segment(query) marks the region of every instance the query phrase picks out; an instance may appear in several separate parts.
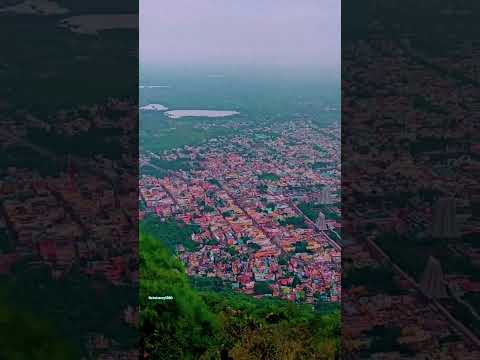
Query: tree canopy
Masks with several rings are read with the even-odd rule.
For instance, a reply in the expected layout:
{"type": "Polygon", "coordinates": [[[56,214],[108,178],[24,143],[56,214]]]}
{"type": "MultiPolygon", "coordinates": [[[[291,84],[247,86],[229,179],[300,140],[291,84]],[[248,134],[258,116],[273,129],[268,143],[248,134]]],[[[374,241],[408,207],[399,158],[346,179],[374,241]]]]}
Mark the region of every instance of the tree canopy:
{"type": "Polygon", "coordinates": [[[165,246],[159,239],[142,231],[140,235],[140,263],[141,331],[143,335],[143,347],[152,359],[215,359],[228,358],[237,360],[252,359],[280,360],[285,359],[335,359],[339,357],[340,335],[340,317],[338,307],[325,314],[313,310],[311,306],[297,304],[273,298],[259,300],[252,297],[229,291],[216,292],[212,291],[199,291],[192,288],[182,264],[165,246]],[[149,296],[171,296],[171,300],[149,300],[149,296]]]}

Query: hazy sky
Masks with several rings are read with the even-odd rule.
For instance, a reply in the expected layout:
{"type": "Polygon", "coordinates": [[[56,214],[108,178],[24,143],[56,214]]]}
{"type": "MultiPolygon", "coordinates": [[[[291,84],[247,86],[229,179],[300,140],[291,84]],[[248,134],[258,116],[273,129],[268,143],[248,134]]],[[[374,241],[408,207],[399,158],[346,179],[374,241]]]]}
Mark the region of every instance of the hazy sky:
{"type": "Polygon", "coordinates": [[[140,63],[146,66],[155,65],[161,67],[176,65],[185,66],[223,65],[269,67],[309,68],[313,66],[319,69],[339,72],[340,67],[341,11],[340,0],[140,0],[140,63]]]}

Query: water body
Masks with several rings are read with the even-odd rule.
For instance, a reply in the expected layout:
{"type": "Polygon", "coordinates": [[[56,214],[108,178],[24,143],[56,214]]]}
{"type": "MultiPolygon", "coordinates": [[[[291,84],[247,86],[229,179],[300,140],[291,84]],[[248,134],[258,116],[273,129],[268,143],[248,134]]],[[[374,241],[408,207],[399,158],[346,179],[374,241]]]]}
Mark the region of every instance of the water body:
{"type": "Polygon", "coordinates": [[[168,85],[140,85],[139,88],[142,89],[148,89],[165,88],[170,88],[170,86],[168,85]]]}
{"type": "Polygon", "coordinates": [[[249,71],[241,71],[229,69],[181,70],[164,69],[156,70],[147,69],[140,67],[140,82],[143,86],[139,88],[140,104],[162,104],[170,109],[193,110],[197,109],[214,111],[223,110],[239,111],[244,117],[255,121],[260,118],[266,118],[289,119],[293,117],[314,118],[335,119],[339,122],[340,104],[340,80],[333,78],[323,77],[318,74],[273,73],[249,71]],[[164,84],[170,87],[155,87],[164,84]]]}
{"type": "Polygon", "coordinates": [[[167,117],[175,119],[185,117],[202,117],[213,118],[226,117],[236,115],[241,113],[236,111],[210,110],[172,110],[165,112],[167,117]]]}
{"type": "Polygon", "coordinates": [[[134,14],[94,14],[92,15],[82,15],[69,17],[60,21],[60,26],[67,28],[74,32],[84,34],[94,35],[103,30],[120,29],[138,29],[138,16],[134,14]]]}

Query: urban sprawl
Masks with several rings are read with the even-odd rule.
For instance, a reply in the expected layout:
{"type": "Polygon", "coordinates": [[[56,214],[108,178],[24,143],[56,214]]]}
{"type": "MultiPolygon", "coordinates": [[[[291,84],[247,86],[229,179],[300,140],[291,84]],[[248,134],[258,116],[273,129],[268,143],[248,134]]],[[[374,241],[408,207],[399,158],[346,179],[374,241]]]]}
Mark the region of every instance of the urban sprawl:
{"type": "Polygon", "coordinates": [[[140,184],[141,218],[155,217],[159,221],[173,221],[194,226],[198,229],[190,237],[195,246],[176,245],[176,252],[186,266],[189,275],[196,277],[208,277],[221,279],[238,291],[259,297],[272,296],[299,302],[314,304],[340,301],[340,248],[336,243],[340,238],[340,126],[321,128],[309,121],[278,122],[275,126],[255,126],[232,132],[233,136],[213,138],[197,146],[187,146],[157,153],[145,151],[141,154],[140,164],[142,169],[151,169],[142,173],[140,184]],[[152,175],[152,169],[175,163],[189,164],[186,169],[172,170],[161,176],[152,175]]]}

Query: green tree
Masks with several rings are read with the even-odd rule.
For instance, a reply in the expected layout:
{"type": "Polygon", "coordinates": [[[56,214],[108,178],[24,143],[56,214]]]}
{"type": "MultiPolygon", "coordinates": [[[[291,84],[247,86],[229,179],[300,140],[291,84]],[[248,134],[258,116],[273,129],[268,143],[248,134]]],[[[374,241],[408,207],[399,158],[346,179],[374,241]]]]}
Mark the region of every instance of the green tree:
{"type": "Polygon", "coordinates": [[[34,315],[30,312],[11,305],[1,299],[0,304],[0,359],[37,360],[50,359],[54,360],[71,359],[77,359],[80,357],[72,345],[62,338],[49,322],[34,315]]]}
{"type": "Polygon", "coordinates": [[[214,335],[219,327],[214,315],[210,312],[201,298],[190,286],[183,265],[162,245],[161,241],[141,232],[140,237],[140,281],[141,331],[143,335],[143,346],[153,359],[196,359],[209,348],[215,340],[214,335]],[[172,297],[172,300],[152,300],[148,297],[166,297],[172,297]]]}
{"type": "Polygon", "coordinates": [[[272,291],[268,282],[257,281],[256,283],[255,281],[255,285],[254,289],[256,294],[262,295],[267,294],[271,294],[272,292],[272,291]]]}

